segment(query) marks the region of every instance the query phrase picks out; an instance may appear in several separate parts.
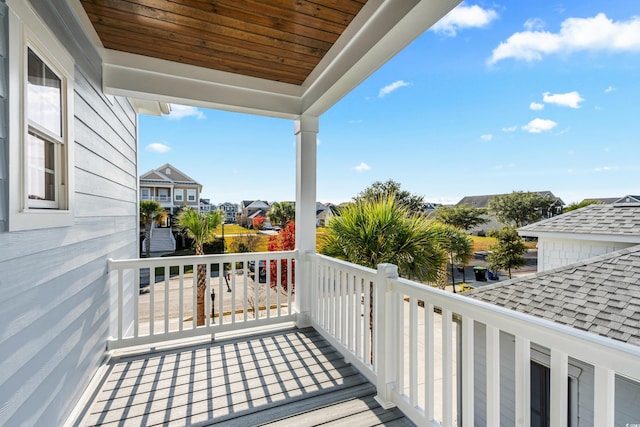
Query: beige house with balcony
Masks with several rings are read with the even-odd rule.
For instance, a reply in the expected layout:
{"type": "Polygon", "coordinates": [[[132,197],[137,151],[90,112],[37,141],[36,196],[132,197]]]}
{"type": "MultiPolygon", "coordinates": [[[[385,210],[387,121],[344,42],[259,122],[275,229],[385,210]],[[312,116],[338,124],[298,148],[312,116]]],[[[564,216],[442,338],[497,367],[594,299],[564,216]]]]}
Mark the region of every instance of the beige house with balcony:
{"type": "Polygon", "coordinates": [[[182,207],[187,206],[199,210],[200,208],[200,196],[202,189],[202,185],[170,164],[168,163],[160,167],[147,172],[140,176],[139,182],[140,192],[140,200],[157,200],[170,215],[174,215],[182,207]]]}

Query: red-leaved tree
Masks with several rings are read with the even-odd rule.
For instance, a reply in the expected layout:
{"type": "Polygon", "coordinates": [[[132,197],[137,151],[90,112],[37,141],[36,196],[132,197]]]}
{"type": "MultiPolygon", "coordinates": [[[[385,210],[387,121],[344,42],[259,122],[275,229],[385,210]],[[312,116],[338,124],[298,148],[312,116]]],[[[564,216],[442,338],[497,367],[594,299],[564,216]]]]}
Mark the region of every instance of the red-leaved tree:
{"type": "Polygon", "coordinates": [[[261,216],[260,216],[253,218],[253,228],[256,230],[260,230],[263,228],[265,220],[265,217],[261,216]]]}
{"type": "MultiPolygon", "coordinates": [[[[270,236],[268,244],[268,251],[278,251],[295,250],[295,222],[290,222],[276,235],[270,236]]],[[[284,291],[288,291],[288,282],[287,278],[288,266],[288,259],[281,259],[281,264],[280,285],[284,291]]],[[[270,286],[273,288],[277,288],[278,277],[277,268],[277,260],[272,260],[270,268],[270,286]]],[[[291,260],[291,273],[292,291],[295,285],[295,260],[291,260]]]]}

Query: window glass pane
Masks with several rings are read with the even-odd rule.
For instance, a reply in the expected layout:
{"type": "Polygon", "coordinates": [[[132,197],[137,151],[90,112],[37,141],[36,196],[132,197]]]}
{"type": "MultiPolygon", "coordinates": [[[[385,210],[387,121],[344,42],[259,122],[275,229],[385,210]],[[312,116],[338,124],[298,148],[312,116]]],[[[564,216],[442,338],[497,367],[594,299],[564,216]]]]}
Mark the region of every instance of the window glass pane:
{"type": "Polygon", "coordinates": [[[55,201],[55,144],[45,140],[29,132],[27,153],[28,159],[28,198],[34,200],[40,200],[55,201]]]}
{"type": "Polygon", "coordinates": [[[56,135],[61,136],[62,123],[61,90],[61,79],[56,76],[53,72],[34,52],[29,49],[28,54],[28,118],[39,125],[56,135]]]}

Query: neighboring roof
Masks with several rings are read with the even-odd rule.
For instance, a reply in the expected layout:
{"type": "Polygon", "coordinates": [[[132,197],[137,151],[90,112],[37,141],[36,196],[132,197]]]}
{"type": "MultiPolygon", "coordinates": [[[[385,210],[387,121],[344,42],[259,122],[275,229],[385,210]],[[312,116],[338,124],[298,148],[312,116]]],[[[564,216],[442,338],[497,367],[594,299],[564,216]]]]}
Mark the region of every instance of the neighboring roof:
{"type": "Polygon", "coordinates": [[[195,185],[200,186],[202,185],[169,163],[166,164],[145,173],[140,176],[140,182],[159,183],[164,183],[162,182],[185,185],[195,185]]]}
{"type": "Polygon", "coordinates": [[[225,202],[218,205],[220,207],[225,206],[229,206],[233,207],[237,209],[237,204],[236,204],[229,202],[225,202]]]}
{"type": "Polygon", "coordinates": [[[532,315],[589,332],[636,345],[640,345],[640,244],[632,247],[566,266],[528,276],[478,288],[464,293],[464,295],[516,311],[532,315]]]}
{"type": "Polygon", "coordinates": [[[628,195],[627,195],[615,201],[614,204],[631,204],[629,203],[635,204],[639,204],[640,202],[640,196],[628,195]]]}
{"type": "Polygon", "coordinates": [[[256,211],[255,212],[248,216],[248,218],[252,218],[253,219],[259,217],[266,217],[268,212],[265,210],[261,209],[256,211]]]}
{"type": "Polygon", "coordinates": [[[621,239],[640,243],[640,204],[594,204],[522,227],[517,231],[524,236],[547,236],[551,234],[566,234],[579,235],[584,238],[590,236],[603,235],[615,237],[614,241],[621,239]]]}
{"type": "Polygon", "coordinates": [[[587,198],[582,200],[581,203],[587,202],[590,201],[597,201],[601,202],[605,204],[611,204],[621,199],[618,197],[614,197],[612,198],[587,198]]]}
{"type": "MultiPolygon", "coordinates": [[[[503,196],[507,194],[494,194],[492,195],[466,196],[461,199],[455,206],[459,206],[465,204],[472,207],[481,208],[486,208],[489,201],[493,198],[497,196],[503,196]]],[[[559,203],[564,206],[564,202],[561,199],[557,197],[550,191],[538,191],[537,193],[544,197],[549,197],[553,199],[553,204],[559,203]]]]}
{"type": "Polygon", "coordinates": [[[255,209],[269,209],[270,206],[268,202],[263,201],[259,200],[256,200],[245,206],[246,208],[255,209]]]}

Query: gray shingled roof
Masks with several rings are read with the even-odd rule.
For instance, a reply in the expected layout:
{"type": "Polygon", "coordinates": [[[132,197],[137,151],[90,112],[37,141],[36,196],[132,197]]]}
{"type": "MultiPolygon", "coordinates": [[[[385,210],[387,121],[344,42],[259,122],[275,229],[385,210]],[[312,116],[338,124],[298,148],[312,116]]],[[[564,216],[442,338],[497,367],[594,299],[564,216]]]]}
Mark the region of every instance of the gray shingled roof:
{"type": "Polygon", "coordinates": [[[481,287],[464,293],[464,295],[510,309],[546,319],[586,331],[636,345],[640,345],[640,245],[635,246],[563,267],[508,281],[481,287]]]}
{"type": "MultiPolygon", "coordinates": [[[[494,195],[489,195],[467,196],[463,197],[455,206],[466,205],[473,207],[480,208],[486,208],[488,204],[491,199],[497,196],[504,196],[508,194],[492,194],[494,195]]],[[[557,197],[550,191],[538,191],[537,193],[543,197],[550,197],[554,202],[558,201],[562,206],[564,203],[561,199],[557,197]]]]}
{"type": "Polygon", "coordinates": [[[583,208],[519,228],[519,233],[524,236],[536,236],[547,233],[595,234],[617,236],[637,236],[640,243],[640,206],[634,205],[590,205],[583,208]]]}

